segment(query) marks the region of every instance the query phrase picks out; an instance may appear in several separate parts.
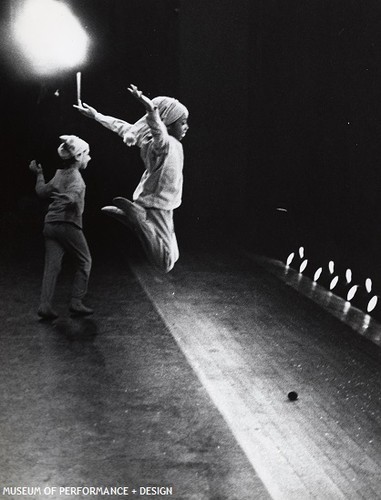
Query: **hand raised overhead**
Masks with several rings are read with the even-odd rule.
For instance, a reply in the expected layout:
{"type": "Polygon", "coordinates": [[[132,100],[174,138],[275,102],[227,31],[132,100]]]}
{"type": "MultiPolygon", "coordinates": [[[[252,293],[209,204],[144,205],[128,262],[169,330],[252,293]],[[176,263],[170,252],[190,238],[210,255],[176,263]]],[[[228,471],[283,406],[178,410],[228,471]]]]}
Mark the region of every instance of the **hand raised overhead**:
{"type": "Polygon", "coordinates": [[[86,116],[89,118],[95,118],[95,116],[97,113],[96,109],[90,106],[85,103],[82,103],[78,105],[73,105],[74,108],[78,109],[79,112],[85,116],[86,116]]]}
{"type": "Polygon", "coordinates": [[[143,94],[143,92],[138,89],[136,85],[130,84],[130,88],[129,86],[128,89],[133,96],[140,102],[144,105],[146,111],[154,111],[155,107],[154,103],[147,97],[143,94]]]}
{"type": "Polygon", "coordinates": [[[29,165],[29,169],[36,175],[42,172],[42,168],[41,164],[36,161],[37,160],[32,160],[29,165]]]}

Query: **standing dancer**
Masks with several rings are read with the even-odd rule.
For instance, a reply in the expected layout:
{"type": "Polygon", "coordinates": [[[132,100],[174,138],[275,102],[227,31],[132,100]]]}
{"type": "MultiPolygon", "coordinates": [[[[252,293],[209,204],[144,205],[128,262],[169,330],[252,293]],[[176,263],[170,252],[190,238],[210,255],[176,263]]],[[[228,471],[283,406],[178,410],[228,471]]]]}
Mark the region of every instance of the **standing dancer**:
{"type": "Polygon", "coordinates": [[[59,137],[63,141],[57,150],[62,162],[62,168],[57,170],[53,178],[46,184],[41,164],[32,159],[29,168],[36,176],[36,191],[39,196],[45,198],[52,198],[46,215],[43,232],[45,240],[45,264],[43,276],[41,297],[38,315],[45,319],[53,319],[58,317],[52,306],[57,279],[60,272],[63,257],[66,252],[74,258],[76,265],[70,309],[73,314],[84,315],[92,314],[93,310],[85,306],[81,301],[86,294],[92,261],[87,242],[82,230],[82,217],[85,201],[85,184],[79,171],[85,169],[90,160],[89,145],[83,140],[73,135],[63,135],[59,137]]]}
{"type": "Polygon", "coordinates": [[[159,96],[151,100],[145,96],[135,85],[131,85],[128,90],[145,107],[146,115],[134,124],[99,113],[93,108],[85,104],[74,105],[83,115],[94,119],[107,128],[118,134],[128,146],[137,145],[141,150],[141,155],[145,168],[143,175],[133,194],[133,202],[121,197],[113,198],[113,205],[102,208],[105,213],[115,218],[135,231],[141,242],[149,261],[164,272],[169,272],[174,266],[179,257],[179,251],[173,223],[173,210],[179,207],[181,203],[183,180],[183,148],[181,142],[188,129],[188,109],[175,98],[159,96]]]}

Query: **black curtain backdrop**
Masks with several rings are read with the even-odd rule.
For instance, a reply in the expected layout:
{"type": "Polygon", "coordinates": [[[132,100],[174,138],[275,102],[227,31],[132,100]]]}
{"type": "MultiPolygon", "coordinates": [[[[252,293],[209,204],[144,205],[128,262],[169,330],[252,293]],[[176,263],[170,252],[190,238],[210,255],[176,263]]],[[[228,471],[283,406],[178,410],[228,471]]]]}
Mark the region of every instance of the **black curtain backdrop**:
{"type": "MultiPolygon", "coordinates": [[[[195,0],[73,0],[68,3],[86,28],[92,41],[89,59],[82,68],[82,99],[105,113],[132,121],[140,117],[143,112],[126,90],[129,83],[136,83],[149,95],[172,95],[183,101],[190,110],[190,129],[184,141],[185,159],[184,205],[175,213],[180,244],[196,247],[215,238],[239,243],[254,251],[283,259],[302,244],[311,259],[322,264],[333,258],[343,267],[351,267],[359,274],[379,280],[380,226],[379,193],[380,189],[381,73],[381,5],[378,1],[326,0],[283,1],[279,0],[222,0],[218,2],[195,0]]],[[[28,171],[28,162],[35,157],[42,162],[49,178],[57,166],[58,134],[77,133],[90,143],[92,160],[85,175],[87,186],[86,228],[96,244],[108,230],[108,223],[98,211],[116,195],[131,196],[142,172],[138,150],[126,148],[117,136],[82,116],[72,108],[75,98],[75,70],[46,78],[30,74],[19,51],[14,47],[10,30],[15,13],[15,2],[3,0],[0,4],[2,27],[1,90],[3,167],[1,186],[0,225],[4,241],[37,237],[44,210],[34,193],[34,178],[28,171]]]]}

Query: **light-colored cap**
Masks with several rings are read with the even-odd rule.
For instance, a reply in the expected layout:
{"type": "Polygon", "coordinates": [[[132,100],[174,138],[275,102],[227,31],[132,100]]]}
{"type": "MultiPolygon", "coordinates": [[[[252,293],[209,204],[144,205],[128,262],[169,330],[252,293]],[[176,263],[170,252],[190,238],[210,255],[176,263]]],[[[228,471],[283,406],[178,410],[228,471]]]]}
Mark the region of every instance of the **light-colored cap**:
{"type": "Polygon", "coordinates": [[[61,159],[66,160],[76,156],[78,154],[89,150],[89,144],[80,138],[74,135],[61,135],[59,138],[64,142],[60,145],[57,150],[59,155],[61,159]]]}
{"type": "MultiPolygon", "coordinates": [[[[184,116],[188,119],[189,113],[187,108],[175,98],[164,96],[159,96],[152,99],[152,101],[157,108],[161,119],[166,126],[170,125],[175,122],[180,118],[184,116]]],[[[134,124],[131,127],[124,135],[123,140],[127,146],[139,145],[144,138],[150,131],[146,121],[146,114],[134,124]]]]}
{"type": "Polygon", "coordinates": [[[152,101],[158,108],[160,117],[164,123],[167,126],[173,123],[183,116],[188,118],[189,112],[187,108],[180,102],[176,99],[171,97],[163,96],[159,96],[152,99],[152,101]]]}

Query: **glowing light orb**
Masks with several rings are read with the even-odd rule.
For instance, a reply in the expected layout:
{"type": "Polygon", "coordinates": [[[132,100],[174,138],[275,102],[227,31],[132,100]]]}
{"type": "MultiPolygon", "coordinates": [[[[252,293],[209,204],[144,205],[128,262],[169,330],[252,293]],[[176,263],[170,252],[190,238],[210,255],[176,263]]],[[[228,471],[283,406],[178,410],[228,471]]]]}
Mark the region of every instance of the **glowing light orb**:
{"type": "Polygon", "coordinates": [[[33,68],[37,73],[44,74],[52,73],[58,70],[74,68],[84,61],[89,41],[87,35],[79,22],[66,5],[55,0],[28,0],[20,11],[15,22],[14,31],[17,42],[21,45],[26,55],[32,63],[33,68]]]}

